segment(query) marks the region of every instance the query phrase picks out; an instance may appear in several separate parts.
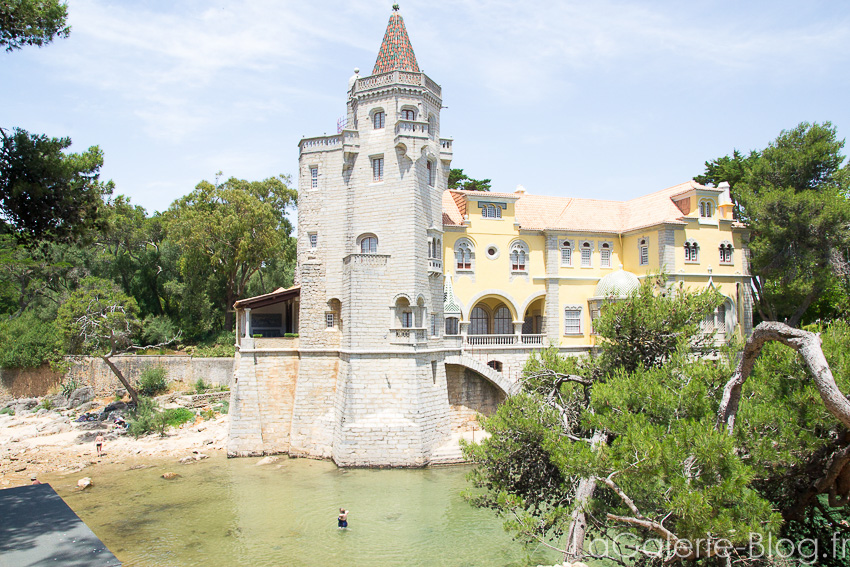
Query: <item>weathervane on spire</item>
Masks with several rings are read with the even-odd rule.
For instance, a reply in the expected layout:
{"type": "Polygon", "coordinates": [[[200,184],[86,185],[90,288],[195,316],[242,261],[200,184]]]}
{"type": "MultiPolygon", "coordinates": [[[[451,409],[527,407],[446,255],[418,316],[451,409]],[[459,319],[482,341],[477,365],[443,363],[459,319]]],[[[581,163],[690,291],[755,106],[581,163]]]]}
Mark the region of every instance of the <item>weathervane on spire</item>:
{"type": "Polygon", "coordinates": [[[399,11],[399,5],[398,3],[394,3],[392,7],[393,11],[399,11]]]}

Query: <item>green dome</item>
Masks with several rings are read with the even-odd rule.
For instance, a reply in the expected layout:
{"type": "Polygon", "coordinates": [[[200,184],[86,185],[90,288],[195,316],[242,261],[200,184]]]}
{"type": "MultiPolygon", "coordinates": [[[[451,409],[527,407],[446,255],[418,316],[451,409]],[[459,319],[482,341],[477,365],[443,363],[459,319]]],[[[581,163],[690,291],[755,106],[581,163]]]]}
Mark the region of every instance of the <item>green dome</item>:
{"type": "Polygon", "coordinates": [[[640,282],[637,276],[630,272],[624,270],[622,268],[600,279],[595,289],[594,297],[616,297],[621,298],[626,297],[640,287],[640,282]]]}

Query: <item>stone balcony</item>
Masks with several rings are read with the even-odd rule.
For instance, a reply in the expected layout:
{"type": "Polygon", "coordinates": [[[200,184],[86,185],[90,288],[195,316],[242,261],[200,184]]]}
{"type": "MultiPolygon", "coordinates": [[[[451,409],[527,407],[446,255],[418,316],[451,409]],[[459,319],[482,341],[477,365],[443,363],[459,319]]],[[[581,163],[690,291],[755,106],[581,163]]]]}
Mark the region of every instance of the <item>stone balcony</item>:
{"type": "Polygon", "coordinates": [[[445,160],[451,161],[453,157],[453,153],[452,146],[453,140],[446,138],[440,138],[440,159],[445,160]]]}
{"type": "Polygon", "coordinates": [[[391,344],[418,344],[426,342],[426,328],[391,328],[389,336],[391,344]]]}
{"type": "Polygon", "coordinates": [[[543,334],[524,334],[520,335],[514,334],[503,334],[501,335],[491,334],[485,335],[465,335],[463,342],[463,347],[493,347],[514,346],[538,348],[543,347],[543,334]]]}
{"type": "Polygon", "coordinates": [[[354,86],[353,94],[357,94],[372,90],[376,90],[393,85],[402,85],[419,86],[431,91],[435,95],[439,98],[441,97],[441,87],[423,73],[398,70],[394,70],[386,73],[381,73],[361,78],[357,80],[354,86]]]}
{"type": "Polygon", "coordinates": [[[428,267],[430,275],[442,275],[443,271],[443,264],[441,259],[430,258],[428,261],[428,267]]]}
{"type": "Polygon", "coordinates": [[[299,146],[299,150],[300,154],[312,153],[336,150],[342,147],[343,137],[341,134],[335,134],[301,139],[299,146]]]}

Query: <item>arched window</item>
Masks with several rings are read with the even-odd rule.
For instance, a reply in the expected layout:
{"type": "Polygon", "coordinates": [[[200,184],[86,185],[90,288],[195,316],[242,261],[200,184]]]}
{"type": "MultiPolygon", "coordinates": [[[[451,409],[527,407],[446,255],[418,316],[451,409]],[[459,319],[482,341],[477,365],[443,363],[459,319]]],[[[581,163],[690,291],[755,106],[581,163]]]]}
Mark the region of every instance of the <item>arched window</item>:
{"type": "Polygon", "coordinates": [[[528,249],[527,245],[522,241],[517,241],[512,244],[510,253],[511,269],[514,272],[527,272],[528,249]]]}
{"type": "Polygon", "coordinates": [[[733,251],[732,244],[727,242],[721,243],[719,248],[720,254],[720,264],[732,264],[733,260],[732,251],[733,251]]]}
{"type": "Polygon", "coordinates": [[[572,241],[568,240],[564,240],[560,242],[561,260],[561,266],[569,267],[572,266],[572,251],[574,245],[572,241]]]}
{"type": "Polygon", "coordinates": [[[429,159],[426,163],[427,173],[427,177],[428,185],[433,187],[435,183],[435,174],[433,164],[429,159]]]}
{"type": "Polygon", "coordinates": [[[473,249],[471,244],[465,240],[459,240],[455,246],[455,250],[456,270],[473,270],[473,249]]]}
{"type": "Polygon", "coordinates": [[[639,240],[639,265],[648,265],[649,252],[648,251],[649,243],[647,238],[643,238],[639,240]]]}
{"type": "Polygon", "coordinates": [[[612,244],[605,242],[600,245],[600,264],[602,268],[611,268],[611,254],[612,244]]]}
{"type": "Polygon", "coordinates": [[[396,301],[395,307],[398,326],[402,328],[413,328],[413,310],[407,298],[403,297],[399,297],[396,301]]]}
{"type": "Polygon", "coordinates": [[[487,312],[481,307],[474,307],[470,314],[470,325],[469,334],[474,335],[481,335],[488,334],[489,330],[489,317],[487,312]]]}
{"type": "Polygon", "coordinates": [[[581,243],[580,249],[581,253],[581,267],[592,267],[592,255],[593,245],[590,241],[586,241],[581,243]]]}
{"type": "Polygon", "coordinates": [[[512,319],[509,309],[503,305],[496,309],[494,317],[494,334],[508,335],[513,334],[512,319]]]}
{"type": "Polygon", "coordinates": [[[709,200],[701,200],[699,204],[700,217],[712,217],[714,208],[713,201],[709,200]]]}
{"type": "Polygon", "coordinates": [[[368,235],[364,235],[359,238],[360,254],[376,254],[377,250],[378,240],[376,236],[370,234],[368,235]]]}
{"type": "Polygon", "coordinates": [[[385,114],[382,110],[378,110],[373,113],[373,125],[374,129],[381,129],[385,127],[385,114]]]}
{"type": "Polygon", "coordinates": [[[689,240],[684,243],[685,262],[694,263],[699,262],[699,246],[697,242],[693,240],[689,240]]]}
{"type": "Polygon", "coordinates": [[[401,110],[401,116],[402,120],[415,120],[415,111],[411,109],[405,109],[407,108],[401,110]]]}

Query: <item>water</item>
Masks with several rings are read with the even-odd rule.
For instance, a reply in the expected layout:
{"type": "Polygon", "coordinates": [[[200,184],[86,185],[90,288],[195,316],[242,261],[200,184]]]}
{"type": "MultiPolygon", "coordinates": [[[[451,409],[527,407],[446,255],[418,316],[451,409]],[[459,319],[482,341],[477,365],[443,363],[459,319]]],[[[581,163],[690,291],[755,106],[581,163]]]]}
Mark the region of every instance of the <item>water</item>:
{"type": "Polygon", "coordinates": [[[459,493],[468,487],[463,467],[408,470],[339,469],[329,462],[286,458],[273,465],[256,466],[257,459],[214,459],[184,466],[171,461],[140,470],[128,470],[129,463],[85,471],[93,480],[93,488],[82,493],[74,490],[76,481],[83,473],[61,479],[47,479],[73,509],[127,567],[254,566],[439,566],[454,567],[519,566],[556,563],[558,556],[546,550],[531,550],[512,540],[492,511],[472,508],[459,493]],[[348,530],[338,530],[335,524],[339,506],[350,510],[348,530]],[[169,482],[159,476],[170,470],[182,476],[169,482]]]}

